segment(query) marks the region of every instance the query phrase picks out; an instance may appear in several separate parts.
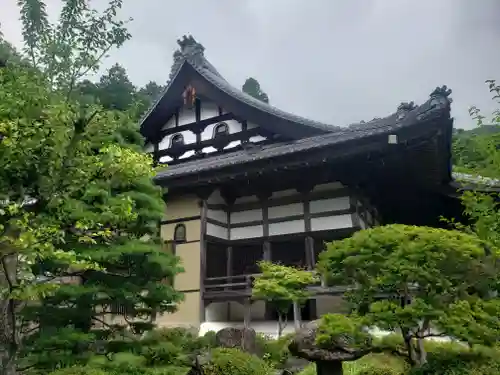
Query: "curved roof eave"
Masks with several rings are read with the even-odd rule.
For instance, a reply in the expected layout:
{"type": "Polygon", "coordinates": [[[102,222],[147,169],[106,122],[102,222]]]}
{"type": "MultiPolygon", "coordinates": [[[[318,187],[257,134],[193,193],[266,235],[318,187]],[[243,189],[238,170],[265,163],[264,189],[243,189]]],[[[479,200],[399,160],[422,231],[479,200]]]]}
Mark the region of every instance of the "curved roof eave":
{"type": "Polygon", "coordinates": [[[150,108],[142,117],[139,123],[141,132],[145,137],[152,132],[149,129],[153,124],[148,123],[148,119],[158,110],[164,99],[180,75],[181,71],[187,66],[191,68],[210,84],[222,92],[246,106],[282,121],[289,123],[298,125],[305,129],[310,129],[310,135],[330,133],[334,132],[341,131],[342,127],[327,124],[309,119],[284,111],[252,97],[241,90],[237,89],[224,79],[208,60],[202,57],[201,61],[195,62],[187,58],[180,64],[165,88],[157,100],[152,104],[150,108]]]}

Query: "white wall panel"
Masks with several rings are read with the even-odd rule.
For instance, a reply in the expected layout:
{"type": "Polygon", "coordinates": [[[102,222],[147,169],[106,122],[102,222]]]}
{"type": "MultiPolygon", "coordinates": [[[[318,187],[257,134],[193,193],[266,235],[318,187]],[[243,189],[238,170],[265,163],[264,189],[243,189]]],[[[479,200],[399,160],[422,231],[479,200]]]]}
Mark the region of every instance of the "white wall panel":
{"type": "Polygon", "coordinates": [[[258,225],[256,226],[252,226],[237,228],[231,228],[230,233],[230,239],[233,240],[244,239],[249,238],[262,237],[263,235],[263,227],[262,225],[258,225]]]}
{"type": "Polygon", "coordinates": [[[287,205],[279,206],[272,206],[268,208],[268,217],[271,219],[297,215],[303,215],[304,209],[303,203],[295,203],[287,205]]]}
{"type": "Polygon", "coordinates": [[[230,220],[231,224],[236,223],[242,223],[251,221],[262,220],[263,218],[262,209],[255,209],[253,210],[231,212],[231,215],[230,220]]]}
{"type": "Polygon", "coordinates": [[[223,239],[229,239],[228,232],[227,228],[210,223],[207,223],[207,235],[223,239]]]}
{"type": "Polygon", "coordinates": [[[346,196],[345,197],[333,198],[328,199],[316,200],[310,202],[310,213],[316,213],[332,211],[343,210],[350,208],[350,197],[346,196]]]}
{"type": "Polygon", "coordinates": [[[328,216],[330,217],[312,218],[311,221],[311,227],[312,231],[332,230],[335,229],[349,228],[353,227],[352,217],[351,214],[343,214],[345,215],[328,216]]]}
{"type": "Polygon", "coordinates": [[[201,101],[200,119],[203,120],[214,117],[218,116],[219,114],[218,106],[214,103],[212,103],[208,101],[201,101]]]}
{"type": "Polygon", "coordinates": [[[297,233],[301,233],[305,231],[305,225],[304,220],[295,220],[291,221],[277,223],[273,223],[269,225],[269,235],[273,236],[274,235],[279,235],[297,233]]]}
{"type": "Polygon", "coordinates": [[[211,219],[213,219],[219,222],[227,224],[227,221],[228,217],[227,212],[220,210],[207,209],[207,217],[211,219]]]}
{"type": "Polygon", "coordinates": [[[194,106],[192,108],[181,106],[179,110],[179,119],[178,124],[179,126],[188,124],[192,123],[196,121],[196,114],[194,106]]]}

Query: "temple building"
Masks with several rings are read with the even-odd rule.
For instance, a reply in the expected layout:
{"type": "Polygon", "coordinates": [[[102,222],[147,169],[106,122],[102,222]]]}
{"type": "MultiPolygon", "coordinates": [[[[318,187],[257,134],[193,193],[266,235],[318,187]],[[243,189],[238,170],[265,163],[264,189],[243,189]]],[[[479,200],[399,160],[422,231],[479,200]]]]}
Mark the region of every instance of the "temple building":
{"type": "MultiPolygon", "coordinates": [[[[440,214],[455,211],[450,160],[453,120],[450,116],[450,90],[445,86],[430,90],[428,100],[420,105],[409,103],[395,104],[393,114],[366,122],[337,127],[287,113],[254,98],[232,86],[205,58],[203,47],[191,37],[184,37],[179,43],[170,80],[164,92],[141,121],[141,132],[146,140],[146,147],[157,163],[167,165],[153,180],[164,188],[167,207],[160,229],[167,248],[180,257],[185,272],[175,277],[174,286],[186,296],[176,313],[157,317],[160,325],[200,326],[205,323],[238,324],[247,313],[254,324],[276,320],[275,312],[263,301],[249,301],[251,276],[257,272],[256,262],[263,259],[313,269],[325,242],[344,238],[359,230],[383,224],[393,223],[438,226],[440,214]]],[[[319,286],[314,296],[301,310],[302,319],[307,320],[342,309],[340,292],[319,286]]]]}

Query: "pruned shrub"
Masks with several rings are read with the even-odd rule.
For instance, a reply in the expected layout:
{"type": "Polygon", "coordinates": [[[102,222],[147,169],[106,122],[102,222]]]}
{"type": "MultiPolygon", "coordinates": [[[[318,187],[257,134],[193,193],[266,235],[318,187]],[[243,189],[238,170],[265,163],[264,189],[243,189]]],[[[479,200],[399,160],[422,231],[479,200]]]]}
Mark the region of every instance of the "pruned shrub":
{"type": "Polygon", "coordinates": [[[269,375],[273,373],[273,368],[263,360],[255,356],[237,349],[220,348],[212,349],[211,356],[211,361],[204,368],[205,375],[269,375]]]}

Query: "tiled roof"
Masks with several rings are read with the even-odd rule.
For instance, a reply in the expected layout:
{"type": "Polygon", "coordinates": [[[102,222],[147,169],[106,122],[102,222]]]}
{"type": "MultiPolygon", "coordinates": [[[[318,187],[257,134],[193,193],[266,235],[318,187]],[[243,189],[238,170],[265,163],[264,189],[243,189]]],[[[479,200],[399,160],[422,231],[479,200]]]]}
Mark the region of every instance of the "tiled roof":
{"type": "Polygon", "coordinates": [[[260,146],[256,145],[247,149],[219,155],[209,156],[204,159],[189,161],[172,166],[161,172],[155,178],[156,182],[169,180],[171,178],[196,174],[201,172],[254,162],[260,160],[266,159],[270,160],[274,158],[309,151],[316,149],[338,145],[372,136],[387,134],[392,134],[402,129],[417,126],[434,118],[449,118],[450,112],[450,101],[448,97],[451,91],[444,86],[434,90],[429,100],[421,106],[415,107],[413,103],[401,105],[396,113],[384,118],[377,119],[364,123],[354,124],[347,127],[339,128],[334,132],[292,141],[260,146]]]}
{"type": "Polygon", "coordinates": [[[170,76],[171,78],[163,92],[152,106],[143,116],[140,122],[142,128],[146,120],[160,103],[165,94],[167,93],[184,64],[188,64],[192,67],[205,79],[220,90],[245,104],[258,110],[279,118],[298,124],[313,128],[322,132],[332,132],[341,131],[340,127],[319,122],[286,112],[259,100],[234,87],[227,81],[222,76],[215,68],[205,57],[203,53],[204,48],[190,37],[184,39],[177,42],[182,45],[182,49],[174,54],[174,62],[170,76]]]}

